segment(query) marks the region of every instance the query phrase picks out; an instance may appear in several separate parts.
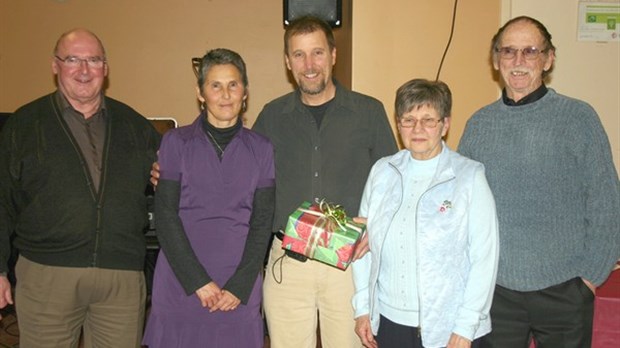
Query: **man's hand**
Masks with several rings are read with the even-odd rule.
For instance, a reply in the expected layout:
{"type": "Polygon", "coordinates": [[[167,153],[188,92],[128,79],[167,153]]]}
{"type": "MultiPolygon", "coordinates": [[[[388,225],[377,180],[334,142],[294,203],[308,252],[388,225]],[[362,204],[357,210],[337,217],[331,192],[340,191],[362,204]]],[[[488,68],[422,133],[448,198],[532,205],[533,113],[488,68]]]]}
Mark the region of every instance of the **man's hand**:
{"type": "Polygon", "coordinates": [[[210,312],[215,312],[213,311],[220,310],[225,312],[228,311],[235,310],[241,302],[236,296],[227,290],[222,290],[222,295],[219,300],[215,305],[215,306],[210,309],[210,312]]]}
{"type": "MultiPolygon", "coordinates": [[[[352,262],[361,258],[369,251],[368,230],[366,230],[361,239],[355,250],[352,259],[351,263],[352,262]]],[[[365,224],[367,223],[367,219],[363,217],[356,217],[352,220],[357,223],[361,223],[365,224]]]]}
{"type": "Polygon", "coordinates": [[[582,280],[585,284],[592,292],[594,294],[596,294],[596,286],[589,281],[584,278],[581,278],[582,280]]]}
{"type": "Polygon", "coordinates": [[[156,188],[160,177],[160,168],[158,162],[154,162],[152,165],[152,169],[150,172],[151,177],[150,180],[151,184],[156,188]]]}
{"type": "MultiPolygon", "coordinates": [[[[0,275],[0,309],[4,308],[5,307],[9,304],[13,304],[12,296],[11,291],[11,286],[9,281],[6,275],[0,275]]],[[[0,319],[1,321],[2,317],[0,314],[0,319]]]]}
{"type": "Polygon", "coordinates": [[[207,307],[211,310],[221,298],[221,290],[219,286],[214,282],[212,281],[200,288],[195,292],[200,300],[203,307],[207,307]]]}
{"type": "Polygon", "coordinates": [[[452,333],[450,337],[449,341],[446,347],[447,348],[470,348],[471,346],[471,341],[461,336],[454,333],[452,333]]]}
{"type": "Polygon", "coordinates": [[[360,339],[364,347],[371,348],[379,348],[373,334],[372,333],[370,322],[369,315],[364,315],[355,319],[355,332],[360,339]]]}

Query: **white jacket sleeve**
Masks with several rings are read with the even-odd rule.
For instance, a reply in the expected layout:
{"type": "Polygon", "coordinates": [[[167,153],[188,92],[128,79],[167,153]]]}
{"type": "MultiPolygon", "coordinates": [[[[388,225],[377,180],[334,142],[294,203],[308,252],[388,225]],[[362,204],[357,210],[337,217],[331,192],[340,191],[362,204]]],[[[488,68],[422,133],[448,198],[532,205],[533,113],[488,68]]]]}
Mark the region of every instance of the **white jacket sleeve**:
{"type": "Polygon", "coordinates": [[[471,266],[462,303],[458,310],[453,333],[472,340],[481,319],[485,319],[489,316],[495,285],[498,263],[499,250],[498,227],[494,199],[482,169],[475,174],[472,199],[469,211],[468,255],[471,266]]]}
{"type": "MultiPolygon", "coordinates": [[[[351,264],[354,280],[355,292],[352,299],[352,303],[354,310],[354,317],[356,318],[369,313],[370,309],[369,288],[371,269],[372,257],[370,250],[365,256],[351,264]]],[[[374,169],[373,167],[366,183],[360,205],[360,210],[358,216],[363,217],[367,217],[369,204],[371,197],[372,180],[374,169]]],[[[369,230],[366,230],[365,234],[369,234],[369,230]]]]}

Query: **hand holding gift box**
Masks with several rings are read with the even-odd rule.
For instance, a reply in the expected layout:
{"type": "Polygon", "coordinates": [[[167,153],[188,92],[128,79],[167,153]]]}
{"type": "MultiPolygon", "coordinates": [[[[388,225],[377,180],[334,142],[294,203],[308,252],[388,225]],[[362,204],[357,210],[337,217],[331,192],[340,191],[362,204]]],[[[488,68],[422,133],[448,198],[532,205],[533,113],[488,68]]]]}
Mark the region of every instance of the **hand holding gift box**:
{"type": "Polygon", "coordinates": [[[344,270],[350,263],[355,249],[365,228],[364,224],[357,223],[348,218],[341,207],[322,201],[314,205],[309,202],[305,202],[294,212],[289,216],[281,247],[344,270]]]}

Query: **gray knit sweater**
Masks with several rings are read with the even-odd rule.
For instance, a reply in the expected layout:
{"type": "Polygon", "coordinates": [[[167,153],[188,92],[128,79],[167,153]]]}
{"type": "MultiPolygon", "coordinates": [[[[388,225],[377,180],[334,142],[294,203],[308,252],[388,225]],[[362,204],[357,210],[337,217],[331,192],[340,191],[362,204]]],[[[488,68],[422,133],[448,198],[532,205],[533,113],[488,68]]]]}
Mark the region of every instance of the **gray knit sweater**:
{"type": "Polygon", "coordinates": [[[501,99],[477,111],[468,122],[459,146],[460,153],[484,164],[488,181],[496,200],[500,239],[500,257],[497,284],[518,291],[539,290],[580,276],[599,286],[607,278],[615,262],[620,256],[620,187],[606,134],[594,109],[586,103],[556,93],[552,88],[544,97],[533,103],[521,106],[506,106],[501,99]]]}

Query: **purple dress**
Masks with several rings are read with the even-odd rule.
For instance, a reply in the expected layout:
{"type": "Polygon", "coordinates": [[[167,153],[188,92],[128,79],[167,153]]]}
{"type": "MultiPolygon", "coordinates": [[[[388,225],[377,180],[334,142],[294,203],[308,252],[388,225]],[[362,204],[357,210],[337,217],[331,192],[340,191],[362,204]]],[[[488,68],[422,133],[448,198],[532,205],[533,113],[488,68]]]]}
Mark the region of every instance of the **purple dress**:
{"type": "MultiPolygon", "coordinates": [[[[201,116],[192,125],[169,131],[163,138],[159,153],[160,175],[161,179],[178,181],[181,186],[179,216],[193,251],[208,274],[221,288],[232,275],[240,263],[248,233],[254,193],[257,188],[273,186],[275,179],[272,146],[266,138],[242,127],[226,147],[221,162],[201,126],[201,116]]],[[[234,311],[209,313],[208,308],[203,308],[196,294],[187,295],[172,270],[163,250],[159,255],[154,275],[152,305],[145,332],[143,343],[151,348],[197,347],[246,348],[263,347],[264,338],[263,323],[260,311],[262,292],[262,278],[259,274],[255,281],[250,297],[246,305],[242,303],[234,311]]]]}

